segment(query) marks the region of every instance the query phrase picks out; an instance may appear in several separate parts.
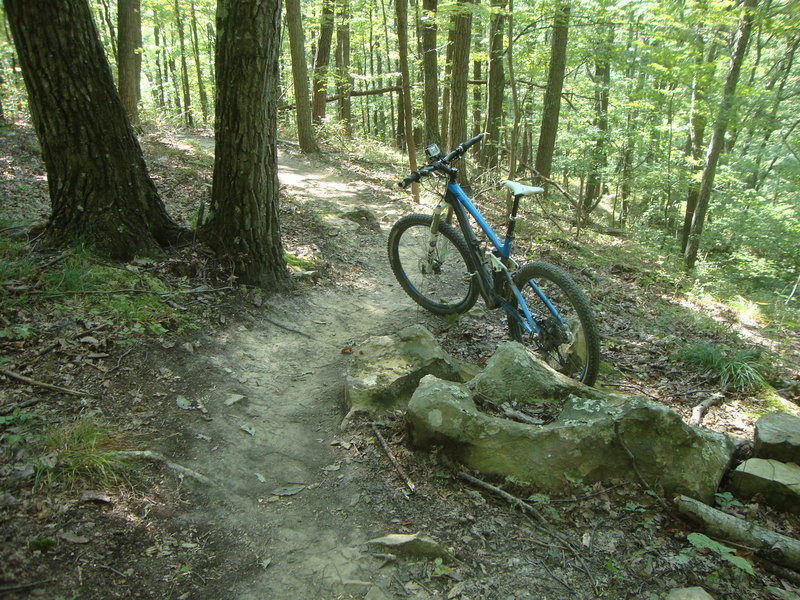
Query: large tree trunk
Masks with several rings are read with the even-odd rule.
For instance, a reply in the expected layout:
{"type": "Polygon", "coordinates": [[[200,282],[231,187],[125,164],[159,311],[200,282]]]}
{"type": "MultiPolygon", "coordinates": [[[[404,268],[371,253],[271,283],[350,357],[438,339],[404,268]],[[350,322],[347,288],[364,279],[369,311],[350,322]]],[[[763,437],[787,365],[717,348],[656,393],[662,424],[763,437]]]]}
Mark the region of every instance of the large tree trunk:
{"type": "Polygon", "coordinates": [[[312,124],[311,106],[309,96],[308,78],[302,22],[300,7],[300,0],[286,0],[286,20],[288,29],[292,63],[292,72],[296,103],[296,110],[298,134],[298,139],[301,151],[308,154],[319,152],[319,148],[315,139],[312,124]]]}
{"type": "Polygon", "coordinates": [[[551,177],[552,163],[560,114],[561,97],[563,86],[566,63],[570,6],[567,2],[556,8],[554,19],[547,87],[545,92],[542,119],[535,163],[535,168],[538,173],[547,178],[551,177]]]}
{"type": "Polygon", "coordinates": [[[424,85],[424,105],[426,136],[426,143],[441,143],[438,115],[439,99],[437,46],[437,36],[436,13],[438,0],[423,0],[424,18],[422,30],[422,48],[423,54],[422,58],[424,85]]]}
{"type": "Polygon", "coordinates": [[[148,174],[141,150],[115,88],[112,75],[87,2],[83,0],[51,0],[45,3],[26,0],[6,0],[4,4],[28,92],[31,116],[40,141],[47,172],[52,211],[46,229],[47,240],[56,245],[80,242],[89,243],[97,253],[124,260],[139,254],[147,254],[178,240],[183,230],[170,219],[148,174]]]}
{"type": "Polygon", "coordinates": [[[322,0],[322,13],[320,23],[320,34],[314,60],[313,80],[312,117],[313,121],[318,123],[324,120],[326,113],[327,79],[334,24],[334,0],[322,0]]]}
{"type": "MultiPolygon", "coordinates": [[[[396,8],[398,38],[400,70],[402,81],[401,102],[402,102],[405,139],[410,171],[417,170],[415,145],[413,134],[413,117],[411,105],[411,87],[408,60],[408,0],[396,0],[395,4],[396,8]]],[[[418,184],[414,183],[412,189],[415,201],[419,200],[418,184]]]]}
{"type": "MultiPolygon", "coordinates": [[[[468,138],[467,131],[467,106],[468,102],[467,85],[469,73],[469,60],[472,16],[471,7],[471,0],[459,0],[457,11],[454,15],[454,32],[452,52],[452,64],[450,77],[451,85],[451,93],[448,148],[454,148],[468,138]]],[[[466,160],[462,159],[459,166],[461,173],[461,182],[465,187],[468,183],[466,164],[466,160]]]]}
{"type": "Polygon", "coordinates": [[[281,286],[287,277],[279,230],[276,131],[280,34],[280,0],[221,0],[217,5],[216,106],[216,147],[211,206],[211,218],[204,228],[202,237],[221,255],[232,263],[235,273],[243,282],[266,287],[281,286]]]}
{"type": "Polygon", "coordinates": [[[505,94],[505,73],[503,65],[504,54],[505,12],[507,0],[492,0],[493,11],[491,15],[489,34],[490,45],[487,90],[486,124],[485,129],[487,136],[482,144],[481,153],[481,163],[485,169],[493,169],[498,167],[500,143],[500,127],[502,123],[503,111],[503,102],[505,94]]]}
{"type": "Polygon", "coordinates": [[[117,59],[119,95],[132,124],[137,125],[139,120],[138,105],[140,98],[141,53],[142,40],[140,0],[118,0],[118,27],[119,37],[117,59]]]}
{"type": "Polygon", "coordinates": [[[746,52],[752,27],[754,9],[758,0],[745,0],[743,4],[743,14],[739,25],[721,102],[708,150],[691,227],[684,254],[684,259],[687,269],[693,269],[695,265],[717,166],[724,142],[727,126],[734,111],[736,95],[735,94],[741,68],[746,52]]]}

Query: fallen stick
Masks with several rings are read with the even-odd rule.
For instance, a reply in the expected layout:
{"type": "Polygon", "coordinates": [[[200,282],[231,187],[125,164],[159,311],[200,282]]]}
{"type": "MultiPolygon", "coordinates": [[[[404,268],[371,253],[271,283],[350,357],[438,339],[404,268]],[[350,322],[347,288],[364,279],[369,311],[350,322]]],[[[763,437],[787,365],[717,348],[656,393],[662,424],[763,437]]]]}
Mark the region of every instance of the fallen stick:
{"type": "Polygon", "coordinates": [[[213,481],[208,477],[179,464],[173,462],[161,454],[148,450],[142,451],[120,451],[113,453],[122,456],[128,456],[162,463],[169,468],[194,479],[197,481],[206,485],[214,485],[213,481]]]}
{"type": "Polygon", "coordinates": [[[679,512],[702,525],[711,536],[741,544],[753,549],[758,556],[778,565],[800,572],[800,540],[788,537],[725,513],[691,498],[682,495],[675,498],[675,504],[679,512]]]}
{"type": "Polygon", "coordinates": [[[371,426],[377,438],[391,462],[401,477],[412,493],[415,492],[415,485],[406,474],[401,466],[390,450],[387,443],[373,422],[371,426]]]}
{"type": "Polygon", "coordinates": [[[693,407],[691,415],[688,421],[688,425],[698,426],[700,425],[709,408],[720,403],[724,397],[724,395],[719,393],[714,393],[694,407],[693,407]]]}
{"type": "Polygon", "coordinates": [[[55,391],[81,397],[92,397],[92,394],[42,382],[35,380],[10,370],[4,369],[0,369],[0,374],[4,375],[10,378],[16,379],[25,383],[53,391],[55,391]]]}

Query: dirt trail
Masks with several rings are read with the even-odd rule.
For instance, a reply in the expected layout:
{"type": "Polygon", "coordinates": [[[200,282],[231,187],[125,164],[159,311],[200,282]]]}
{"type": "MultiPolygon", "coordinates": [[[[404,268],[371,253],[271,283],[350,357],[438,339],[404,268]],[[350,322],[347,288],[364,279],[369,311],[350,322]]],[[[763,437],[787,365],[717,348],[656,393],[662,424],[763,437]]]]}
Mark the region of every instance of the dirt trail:
{"type": "Polygon", "coordinates": [[[246,324],[237,324],[207,340],[193,358],[187,376],[202,387],[202,402],[209,413],[188,423],[191,446],[186,455],[187,464],[220,484],[207,491],[208,500],[181,518],[184,523],[202,530],[209,526],[227,531],[237,543],[219,558],[237,572],[228,597],[241,599],[362,597],[377,585],[390,599],[387,583],[392,576],[391,568],[379,569],[381,562],[363,552],[363,542],[385,532],[369,505],[371,485],[345,451],[333,445],[343,414],[344,374],[348,358],[341,350],[372,335],[390,333],[419,320],[419,314],[395,282],[385,259],[386,227],[403,211],[392,205],[386,193],[327,169],[297,157],[281,154],[279,176],[289,195],[299,202],[332,203],[344,210],[364,205],[385,221],[380,233],[362,229],[351,235],[340,233],[342,252],[353,254],[353,268],[358,268],[357,278],[342,287],[320,286],[297,296],[272,297],[266,301],[269,318],[307,336],[256,318],[246,324]],[[296,495],[275,497],[273,490],[296,485],[306,486],[296,495]]]}

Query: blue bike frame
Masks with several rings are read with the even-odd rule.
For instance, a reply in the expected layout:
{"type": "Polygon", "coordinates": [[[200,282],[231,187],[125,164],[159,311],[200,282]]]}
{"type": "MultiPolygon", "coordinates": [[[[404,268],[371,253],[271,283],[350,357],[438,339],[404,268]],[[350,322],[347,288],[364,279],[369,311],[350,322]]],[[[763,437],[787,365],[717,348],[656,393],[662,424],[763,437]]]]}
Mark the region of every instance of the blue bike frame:
{"type": "MultiPolygon", "coordinates": [[[[470,224],[466,212],[472,217],[493,245],[497,253],[492,264],[495,271],[504,271],[524,318],[520,314],[518,310],[501,297],[493,293],[493,283],[486,280],[486,275],[480,264],[475,265],[477,271],[479,287],[484,298],[490,308],[496,303],[510,315],[517,319],[527,334],[542,332],[540,328],[533,317],[519,289],[514,283],[505,264],[501,260],[510,261],[513,242],[513,226],[515,219],[515,209],[511,213],[508,232],[503,243],[456,181],[450,181],[447,185],[445,199],[455,212],[463,234],[477,261],[480,256],[480,244],[470,224]]],[[[568,330],[561,316],[549,300],[541,291],[534,281],[530,279],[529,283],[537,295],[562,326],[568,330]]]]}

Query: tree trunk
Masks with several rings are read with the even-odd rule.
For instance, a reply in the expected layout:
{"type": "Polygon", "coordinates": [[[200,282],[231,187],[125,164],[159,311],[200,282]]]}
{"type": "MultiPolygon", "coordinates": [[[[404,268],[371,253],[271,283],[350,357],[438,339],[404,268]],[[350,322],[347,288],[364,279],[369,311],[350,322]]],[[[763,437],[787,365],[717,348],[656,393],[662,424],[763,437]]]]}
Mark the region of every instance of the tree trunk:
{"type": "Polygon", "coordinates": [[[327,78],[334,25],[334,0],[322,0],[322,13],[320,23],[320,34],[314,60],[313,83],[312,118],[314,122],[319,123],[324,120],[326,113],[327,78]]]}
{"type": "Polygon", "coordinates": [[[707,124],[707,108],[705,104],[705,91],[708,80],[702,73],[704,61],[709,64],[713,63],[716,57],[716,46],[712,46],[706,58],[703,36],[699,33],[696,41],[697,49],[696,67],[698,71],[693,79],[689,127],[689,138],[687,152],[690,157],[690,180],[688,185],[687,200],[681,237],[681,253],[685,252],[697,204],[699,186],[694,177],[702,168],[702,151],[703,141],[707,124]]]}
{"type": "Polygon", "coordinates": [[[175,16],[179,42],[181,65],[181,84],[183,95],[184,121],[188,127],[194,127],[194,122],[192,112],[191,96],[189,82],[188,67],[185,47],[183,14],[180,8],[180,0],[175,0],[174,4],[175,12],[175,16]]]}
{"type": "Polygon", "coordinates": [[[279,227],[278,203],[276,107],[279,86],[278,65],[280,42],[280,0],[220,0],[217,5],[216,104],[216,147],[211,206],[211,217],[203,229],[203,237],[218,254],[231,262],[235,273],[243,282],[264,287],[281,287],[287,278],[279,227]]]}
{"type": "Polygon", "coordinates": [[[542,118],[535,162],[535,170],[546,178],[550,177],[560,114],[561,97],[563,86],[566,63],[570,6],[567,2],[556,8],[554,19],[550,60],[547,85],[544,97],[542,118]]]}
{"type": "Polygon", "coordinates": [[[118,50],[117,54],[118,84],[120,98],[131,123],[135,126],[139,121],[138,106],[140,98],[141,54],[142,41],[140,0],[118,0],[118,50]]]}
{"type": "Polygon", "coordinates": [[[162,56],[163,50],[161,49],[160,24],[156,18],[153,28],[155,44],[156,82],[154,93],[156,103],[159,107],[163,108],[167,106],[165,94],[166,65],[162,65],[162,56]]]}
{"type": "Polygon", "coordinates": [[[521,113],[514,67],[514,59],[513,55],[514,43],[513,0],[509,0],[508,35],[508,48],[507,55],[513,119],[510,136],[508,141],[509,155],[509,179],[514,179],[517,168],[517,150],[519,134],[519,126],[521,118],[521,113]]]}
{"type": "Polygon", "coordinates": [[[481,162],[484,169],[496,169],[499,162],[500,138],[500,130],[503,114],[503,102],[505,94],[505,73],[503,65],[504,55],[505,12],[507,0],[492,0],[491,5],[494,10],[491,15],[489,33],[490,46],[489,51],[489,61],[487,85],[487,99],[485,132],[488,134],[482,143],[481,154],[481,162]]]}
{"type": "Polygon", "coordinates": [[[598,50],[595,60],[595,118],[594,122],[597,132],[594,149],[592,153],[591,166],[587,178],[586,190],[582,203],[582,213],[585,217],[589,215],[599,203],[603,193],[608,162],[607,158],[608,118],[609,93],[610,85],[610,57],[614,36],[614,29],[609,27],[602,38],[602,45],[598,50]]]}
{"type": "Polygon", "coordinates": [[[25,0],[6,0],[4,4],[28,92],[31,115],[41,146],[47,172],[52,211],[44,234],[54,246],[80,242],[89,243],[97,253],[116,259],[128,260],[139,254],[148,254],[177,241],[183,232],[169,217],[147,171],[140,147],[115,88],[111,71],[87,2],[71,0],[50,0],[44,3],[25,0]]]}
{"type": "MultiPolygon", "coordinates": [[[[411,87],[408,60],[408,0],[395,0],[396,11],[400,69],[402,84],[401,98],[404,118],[404,131],[410,171],[417,170],[415,145],[413,134],[413,120],[411,100],[411,87]]],[[[411,188],[415,201],[419,202],[419,195],[418,184],[414,183],[411,188]]]]}
{"type": "Polygon", "coordinates": [[[442,140],[446,147],[443,151],[447,152],[450,148],[450,118],[451,114],[452,68],[453,52],[455,36],[455,18],[453,17],[450,22],[448,30],[448,39],[446,47],[442,97],[442,111],[441,116],[442,120],[441,133],[442,140]]]}
{"type": "Polygon", "coordinates": [[[292,71],[296,102],[296,112],[299,144],[302,152],[308,154],[319,153],[319,148],[315,139],[312,123],[312,116],[309,95],[308,77],[300,5],[300,0],[286,0],[286,19],[289,36],[292,64],[292,71]]]}
{"type": "Polygon", "coordinates": [[[344,124],[345,130],[349,136],[352,132],[352,104],[350,94],[353,86],[350,71],[350,9],[349,0],[340,0],[337,30],[336,60],[337,76],[337,95],[341,98],[338,102],[338,118],[344,124]]]}
{"type": "MultiPolygon", "coordinates": [[[[472,0],[460,0],[454,15],[454,32],[451,74],[450,78],[451,86],[451,99],[448,148],[454,148],[468,138],[467,131],[467,106],[468,102],[467,85],[469,73],[469,61],[472,15],[471,8],[472,0]]],[[[459,165],[462,185],[468,185],[467,172],[467,161],[462,158],[459,165]]]]}
{"type": "Polygon", "coordinates": [[[201,63],[198,31],[195,7],[195,1],[191,0],[191,28],[193,52],[196,70],[203,122],[207,124],[209,112],[208,99],[204,79],[201,63]]]}
{"type": "Polygon", "coordinates": [[[441,140],[438,116],[439,99],[437,43],[437,34],[436,13],[438,0],[423,0],[423,8],[422,45],[422,57],[424,88],[424,105],[426,136],[426,143],[441,144],[441,140]]]}
{"type": "Polygon", "coordinates": [[[744,0],[742,8],[743,13],[738,29],[728,73],[723,91],[721,103],[708,149],[693,220],[684,255],[684,259],[687,269],[694,269],[711,193],[728,123],[734,111],[736,97],[735,93],[741,68],[746,52],[752,27],[754,9],[758,0],[744,0]]]}

